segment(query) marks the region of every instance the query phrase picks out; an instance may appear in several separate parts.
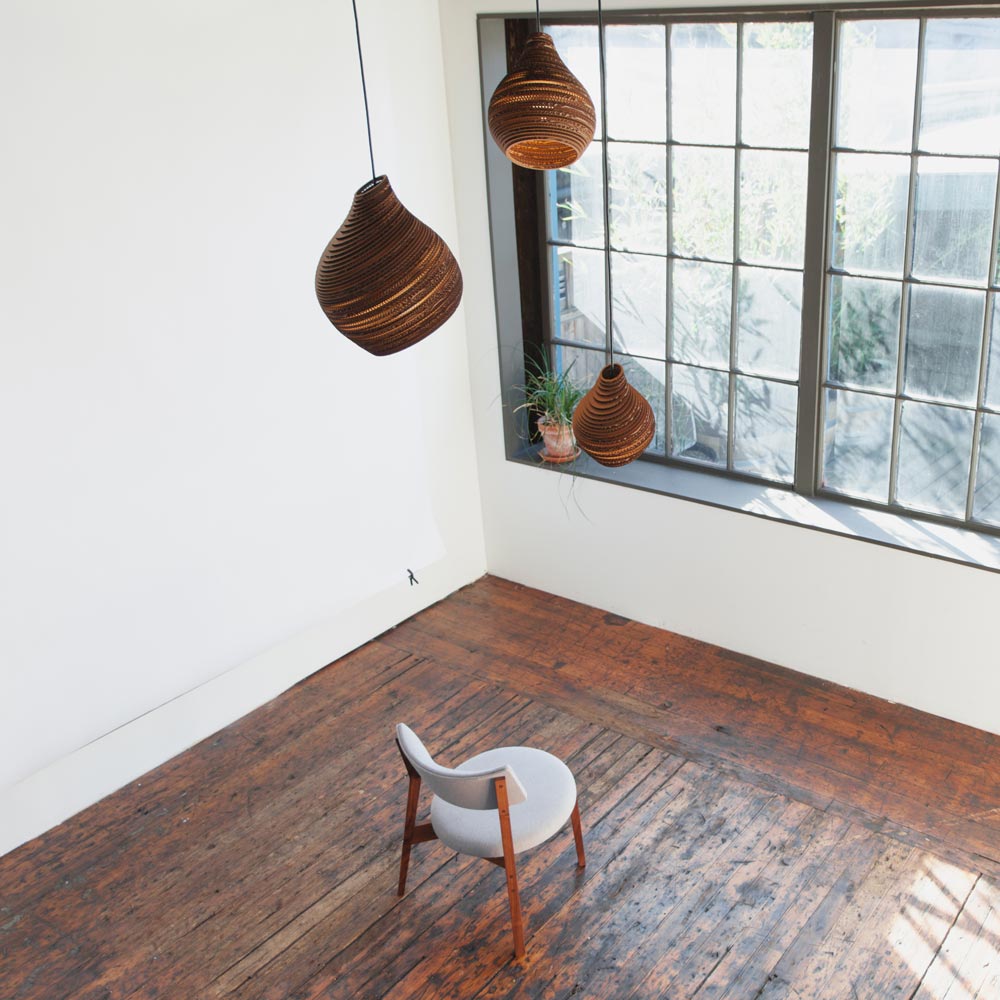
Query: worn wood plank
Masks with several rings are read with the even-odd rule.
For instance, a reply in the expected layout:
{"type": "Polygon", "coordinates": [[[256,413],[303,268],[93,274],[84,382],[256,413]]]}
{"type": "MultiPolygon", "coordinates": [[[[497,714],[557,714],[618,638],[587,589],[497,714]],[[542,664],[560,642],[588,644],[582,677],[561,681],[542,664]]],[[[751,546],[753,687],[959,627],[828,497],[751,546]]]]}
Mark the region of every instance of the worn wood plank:
{"type": "Polygon", "coordinates": [[[997,737],[508,582],[486,577],[320,672],[285,695],[0,861],[0,997],[33,1000],[200,997],[209,1000],[313,1000],[320,997],[657,997],[738,1000],[1000,997],[1000,779],[997,737]],[[414,849],[407,897],[394,896],[406,779],[390,735],[395,721],[411,721],[444,762],[456,762],[490,744],[534,742],[567,758],[578,776],[589,865],[578,871],[570,832],[517,859],[529,954],[514,964],[503,871],[430,842],[414,849]]]}

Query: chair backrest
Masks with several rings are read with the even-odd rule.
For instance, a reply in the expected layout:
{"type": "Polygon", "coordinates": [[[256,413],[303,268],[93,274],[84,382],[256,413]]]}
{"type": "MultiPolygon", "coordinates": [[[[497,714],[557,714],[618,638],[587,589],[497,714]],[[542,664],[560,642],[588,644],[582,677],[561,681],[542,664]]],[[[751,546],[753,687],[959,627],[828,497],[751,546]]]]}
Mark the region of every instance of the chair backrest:
{"type": "Polygon", "coordinates": [[[396,737],[403,754],[434,794],[447,802],[460,807],[472,809],[497,809],[497,801],[494,780],[500,777],[505,777],[509,804],[514,805],[525,801],[527,797],[525,789],[510,766],[495,767],[487,770],[475,771],[460,771],[437,764],[415,733],[405,724],[397,724],[396,737]]]}

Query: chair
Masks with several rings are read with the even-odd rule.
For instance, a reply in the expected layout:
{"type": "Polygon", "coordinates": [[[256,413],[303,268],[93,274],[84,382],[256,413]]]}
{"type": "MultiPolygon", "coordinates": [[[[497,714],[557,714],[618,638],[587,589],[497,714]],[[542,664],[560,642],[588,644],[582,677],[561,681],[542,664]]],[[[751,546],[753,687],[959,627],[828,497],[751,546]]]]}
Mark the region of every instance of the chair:
{"type": "Polygon", "coordinates": [[[567,766],[558,758],[542,750],[525,747],[505,747],[478,754],[453,769],[438,765],[413,731],[403,723],[396,726],[396,741],[409,777],[409,784],[398,889],[398,896],[404,896],[411,846],[438,838],[458,853],[484,858],[505,870],[516,958],[524,957],[524,927],[517,881],[515,855],[545,842],[563,828],[568,818],[572,821],[579,869],[586,865],[575,779],[567,766]],[[429,823],[415,824],[421,781],[425,781],[433,794],[429,823]]]}

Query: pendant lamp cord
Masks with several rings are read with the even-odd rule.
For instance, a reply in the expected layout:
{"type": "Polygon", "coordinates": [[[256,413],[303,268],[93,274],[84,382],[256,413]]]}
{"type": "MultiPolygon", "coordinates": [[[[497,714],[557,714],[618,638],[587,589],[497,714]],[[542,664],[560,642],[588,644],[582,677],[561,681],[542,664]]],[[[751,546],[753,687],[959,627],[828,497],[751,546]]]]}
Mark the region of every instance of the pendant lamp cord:
{"type": "Polygon", "coordinates": [[[352,0],[352,4],[356,34],[359,64],[364,102],[366,124],[373,185],[376,179],[368,101],[365,78],[356,0],[352,0]]]}
{"type": "Polygon", "coordinates": [[[540,9],[540,0],[536,0],[536,32],[541,32],[540,9]]]}
{"type": "Polygon", "coordinates": [[[609,164],[607,118],[607,87],[603,12],[601,0],[597,0],[598,16],[598,31],[602,143],[604,235],[605,294],[606,350],[609,365],[614,365],[614,356],[611,299],[610,216],[609,193],[609,164]]]}

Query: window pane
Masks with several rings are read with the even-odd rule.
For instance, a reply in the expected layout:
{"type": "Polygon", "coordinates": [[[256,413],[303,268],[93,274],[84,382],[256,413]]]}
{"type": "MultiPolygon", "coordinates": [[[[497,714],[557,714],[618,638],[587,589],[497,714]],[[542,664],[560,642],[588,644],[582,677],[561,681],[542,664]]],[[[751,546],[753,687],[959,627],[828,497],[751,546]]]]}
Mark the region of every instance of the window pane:
{"type": "Polygon", "coordinates": [[[836,131],[836,143],[841,146],[873,151],[911,151],[919,24],[916,20],[899,21],[886,19],[870,21],[843,21],[840,26],[836,131]]]}
{"type": "Polygon", "coordinates": [[[988,368],[988,374],[985,399],[986,405],[996,409],[1000,409],[1000,296],[993,294],[992,299],[990,342],[988,368]]]}
{"type": "Polygon", "coordinates": [[[655,420],[655,430],[654,437],[647,451],[664,455],[665,434],[664,430],[665,418],[665,363],[639,358],[616,355],[614,360],[621,365],[630,384],[642,394],[651,404],[655,420]]]}
{"type": "Polygon", "coordinates": [[[980,446],[973,509],[973,516],[978,520],[1000,525],[1000,415],[984,414],[980,437],[980,446]]]}
{"type": "Polygon", "coordinates": [[[848,277],[832,276],[830,290],[830,338],[827,380],[837,383],[876,388],[892,391],[896,385],[901,299],[901,284],[894,282],[848,277]]]}
{"type": "Polygon", "coordinates": [[[946,157],[919,157],[916,192],[913,270],[914,276],[963,280],[985,283],[991,259],[993,218],[997,178],[997,162],[946,157]]]}
{"type": "Polygon", "coordinates": [[[738,323],[737,351],[739,368],[743,371],[792,379],[798,379],[801,320],[802,278],[801,273],[742,267],[738,270],[739,278],[737,307],[738,323]]]}
{"type": "Polygon", "coordinates": [[[732,294],[732,266],[675,260],[672,263],[672,357],[679,360],[728,368],[730,360],[730,337],[732,294]]]}
{"type": "Polygon", "coordinates": [[[618,249],[665,254],[667,243],[666,198],[666,147],[641,144],[612,143],[608,144],[610,187],[609,193],[612,245],[618,249]]]}
{"type": "Polygon", "coordinates": [[[909,293],[909,312],[907,325],[905,383],[906,394],[974,405],[977,395],[985,300],[984,292],[928,286],[912,286],[909,293]]]}
{"type": "Polygon", "coordinates": [[[745,376],[734,376],[736,380],[736,406],[734,436],[734,470],[790,483],[793,479],[797,399],[797,390],[792,386],[745,376]]]}
{"type": "Polygon", "coordinates": [[[677,146],[672,151],[673,217],[672,221],[673,251],[681,255],[707,257],[732,261],[733,247],[734,152],[730,150],[711,149],[677,146]]]}
{"type": "Polygon", "coordinates": [[[567,67],[583,85],[593,101],[596,112],[596,136],[600,139],[602,118],[598,39],[596,26],[566,25],[544,25],[544,30],[550,34],[560,57],[567,67]]]}
{"type": "Polygon", "coordinates": [[[549,234],[551,239],[585,246],[604,247],[602,177],[602,152],[600,142],[595,142],[590,145],[580,160],[568,167],[546,172],[546,179],[549,186],[549,234]]]}
{"type": "Polygon", "coordinates": [[[679,24],[672,27],[670,34],[670,51],[671,139],[682,142],[734,144],[736,135],[736,49],[737,31],[735,23],[721,24],[679,24]]]}
{"type": "Polygon", "coordinates": [[[812,24],[805,22],[766,22],[757,24],[746,23],[743,33],[743,64],[741,138],[748,145],[807,148],[809,143],[809,121],[812,69],[812,24]]]}
{"type": "Polygon", "coordinates": [[[740,258],[745,261],[794,267],[803,267],[807,162],[807,153],[745,150],[741,156],[740,203],[740,258]]]}
{"type": "Polygon", "coordinates": [[[1000,150],[1000,20],[993,18],[931,19],[926,28],[920,138],[920,149],[929,151],[996,155],[1000,150]]]}
{"type": "Polygon", "coordinates": [[[608,133],[611,138],[662,142],[666,140],[666,60],[665,55],[666,31],[664,25],[614,25],[606,27],[607,99],[608,103],[608,133]]]}
{"type": "Polygon", "coordinates": [[[855,272],[902,276],[908,194],[910,157],[885,155],[837,154],[835,158],[835,198],[833,248],[834,267],[855,272]]]}
{"type": "Polygon", "coordinates": [[[603,252],[566,247],[551,247],[553,277],[556,287],[553,291],[554,330],[557,337],[578,342],[605,346],[605,272],[603,252]]]}
{"type": "Polygon", "coordinates": [[[729,376],[723,373],[680,365],[672,365],[671,428],[671,456],[699,461],[725,468],[727,461],[729,376]]]}
{"type": "Polygon", "coordinates": [[[559,345],[553,347],[555,369],[561,373],[569,371],[570,381],[583,391],[589,391],[606,363],[606,356],[603,351],[591,350],[559,345]]]}
{"type": "Polygon", "coordinates": [[[894,403],[891,399],[861,393],[831,389],[826,392],[822,483],[825,488],[863,498],[885,503],[888,498],[891,447],[894,403]]]}
{"type": "Polygon", "coordinates": [[[612,272],[612,319],[616,351],[656,358],[666,358],[666,314],[667,258],[613,252],[611,256],[612,272]]]}
{"type": "Polygon", "coordinates": [[[964,517],[970,468],[973,424],[973,412],[924,403],[908,401],[903,403],[900,432],[897,501],[904,506],[954,517],[964,517]]]}

